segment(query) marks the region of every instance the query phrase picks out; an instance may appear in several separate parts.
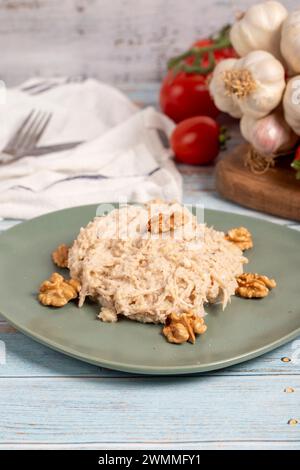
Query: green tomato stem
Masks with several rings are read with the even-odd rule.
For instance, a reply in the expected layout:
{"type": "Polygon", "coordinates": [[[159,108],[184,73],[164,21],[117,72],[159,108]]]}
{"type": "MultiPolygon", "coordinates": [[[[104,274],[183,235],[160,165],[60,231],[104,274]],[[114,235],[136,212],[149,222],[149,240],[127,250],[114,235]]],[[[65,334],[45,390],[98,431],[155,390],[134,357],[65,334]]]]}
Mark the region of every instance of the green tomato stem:
{"type": "Polygon", "coordinates": [[[296,179],[300,180],[300,160],[295,160],[291,163],[291,167],[296,170],[296,179]]]}
{"type": "Polygon", "coordinates": [[[226,150],[227,146],[227,142],[231,139],[231,137],[228,133],[228,129],[225,127],[221,127],[220,132],[219,138],[220,148],[222,150],[226,150]]]}
{"type": "Polygon", "coordinates": [[[214,52],[231,46],[229,36],[229,32],[230,26],[224,27],[217,36],[213,38],[214,42],[212,45],[208,46],[198,47],[194,47],[183,53],[177,56],[170,59],[168,63],[168,70],[173,69],[175,73],[182,71],[189,73],[198,73],[203,75],[207,75],[214,69],[215,65],[215,61],[214,52]],[[209,61],[208,66],[204,67],[201,64],[203,58],[205,54],[208,54],[209,61]],[[194,57],[194,65],[185,64],[184,60],[190,57],[194,57]]]}

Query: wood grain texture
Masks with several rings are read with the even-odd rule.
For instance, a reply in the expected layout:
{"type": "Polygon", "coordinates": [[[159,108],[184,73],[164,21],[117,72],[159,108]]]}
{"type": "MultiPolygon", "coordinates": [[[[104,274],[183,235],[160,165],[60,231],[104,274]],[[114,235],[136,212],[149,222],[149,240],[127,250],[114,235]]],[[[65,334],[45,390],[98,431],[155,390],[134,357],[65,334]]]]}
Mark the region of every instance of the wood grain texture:
{"type": "MultiPolygon", "coordinates": [[[[232,22],[236,11],[244,10],[257,0],[197,0],[189,3],[185,0],[11,0],[0,0],[1,79],[5,80],[9,85],[18,83],[34,75],[68,75],[87,74],[113,83],[124,82],[157,81],[165,71],[167,58],[187,48],[195,39],[212,33],[227,23],[232,22]]],[[[298,7],[298,0],[287,0],[283,2],[289,9],[298,7]]]]}
{"type": "MultiPolygon", "coordinates": [[[[0,439],[2,443],[77,443],[139,443],[143,442],[170,443],[190,443],[218,441],[285,441],[300,444],[300,425],[292,426],[288,424],[289,419],[299,417],[299,392],[288,394],[284,392],[287,382],[286,377],[233,377],[227,378],[212,376],[213,377],[165,378],[144,378],[140,380],[100,378],[83,379],[9,378],[0,378],[2,411],[0,439]]],[[[298,391],[300,387],[300,376],[289,377],[288,385],[298,391]]]]}
{"type": "MultiPolygon", "coordinates": [[[[46,449],[50,448],[87,449],[241,449],[300,449],[300,427],[287,425],[288,420],[292,418],[300,419],[300,368],[297,352],[300,340],[288,344],[257,359],[223,370],[199,376],[170,378],[140,377],[111,371],[80,362],[51,350],[18,333],[0,317],[0,340],[6,345],[6,360],[0,367],[0,449],[46,449]],[[283,391],[288,387],[293,387],[295,391],[289,394],[283,391]],[[291,362],[282,362],[283,357],[291,358],[291,362]]],[[[253,211],[224,200],[215,193],[213,167],[199,168],[180,166],[184,181],[184,201],[192,203],[201,200],[207,207],[259,217],[300,229],[300,225],[286,220],[253,211]]],[[[142,104],[151,104],[157,101],[157,84],[127,85],[121,86],[131,97],[142,104]]],[[[230,145],[234,146],[240,139],[236,124],[231,124],[232,141],[230,145]]],[[[7,229],[19,221],[0,221],[0,231],[7,229]]]]}
{"type": "MultiPolygon", "coordinates": [[[[106,369],[91,365],[74,359],[57,352],[34,341],[6,325],[3,329],[0,322],[0,341],[4,342],[6,346],[6,362],[0,365],[0,377],[65,377],[70,376],[75,377],[132,377],[134,375],[106,369]]],[[[300,340],[295,340],[259,358],[221,370],[210,373],[204,375],[222,376],[253,375],[272,375],[276,374],[289,375],[300,375],[300,354],[296,354],[300,349],[300,340]],[[291,362],[283,362],[282,357],[288,357],[291,362]]]]}
{"type": "Polygon", "coordinates": [[[300,221],[300,187],[299,182],[295,177],[295,172],[290,166],[290,160],[277,163],[275,168],[271,168],[265,173],[260,175],[254,174],[245,166],[245,158],[250,148],[248,144],[244,144],[237,147],[218,163],[216,169],[216,188],[220,195],[230,200],[250,208],[292,220],[300,221]]]}
{"type": "Polygon", "coordinates": [[[299,450],[299,441],[291,441],[242,441],[237,440],[233,441],[190,442],[162,443],[159,441],[154,442],[122,443],[70,443],[64,444],[58,443],[54,444],[42,443],[32,443],[20,444],[8,443],[0,446],[0,450],[60,450],[120,450],[180,450],[279,450],[299,450]]]}

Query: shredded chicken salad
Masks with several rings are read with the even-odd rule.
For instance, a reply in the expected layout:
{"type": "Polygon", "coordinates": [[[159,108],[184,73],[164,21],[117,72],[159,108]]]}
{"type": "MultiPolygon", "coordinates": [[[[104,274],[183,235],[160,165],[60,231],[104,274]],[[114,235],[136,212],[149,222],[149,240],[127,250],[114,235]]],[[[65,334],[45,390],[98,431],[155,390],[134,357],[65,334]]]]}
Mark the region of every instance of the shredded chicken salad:
{"type": "Polygon", "coordinates": [[[243,273],[243,265],[247,260],[238,246],[225,239],[225,234],[203,224],[198,224],[196,218],[188,210],[177,203],[156,203],[140,206],[130,205],[116,209],[107,215],[96,218],[81,230],[69,252],[68,262],[71,278],[79,281],[81,285],[79,306],[83,305],[86,297],[90,297],[101,305],[100,320],[111,322],[117,321],[119,315],[144,323],[160,323],[165,324],[170,314],[182,315],[188,312],[200,317],[205,314],[205,304],[220,301],[226,307],[237,287],[236,277],[243,273]]]}

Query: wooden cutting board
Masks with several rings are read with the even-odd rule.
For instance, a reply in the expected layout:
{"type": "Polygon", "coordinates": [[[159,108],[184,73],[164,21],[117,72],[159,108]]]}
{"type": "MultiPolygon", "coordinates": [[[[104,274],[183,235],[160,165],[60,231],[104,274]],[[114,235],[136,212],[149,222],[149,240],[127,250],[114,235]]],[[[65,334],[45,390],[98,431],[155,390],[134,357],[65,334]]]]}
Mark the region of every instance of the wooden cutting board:
{"type": "Polygon", "coordinates": [[[237,147],[217,164],[216,169],[216,186],[218,191],[223,197],[247,207],[288,219],[300,221],[300,181],[295,179],[295,172],[290,166],[290,159],[281,159],[280,163],[277,163],[275,168],[269,169],[267,173],[260,175],[253,174],[249,169],[245,167],[244,160],[250,145],[244,144],[237,147]]]}

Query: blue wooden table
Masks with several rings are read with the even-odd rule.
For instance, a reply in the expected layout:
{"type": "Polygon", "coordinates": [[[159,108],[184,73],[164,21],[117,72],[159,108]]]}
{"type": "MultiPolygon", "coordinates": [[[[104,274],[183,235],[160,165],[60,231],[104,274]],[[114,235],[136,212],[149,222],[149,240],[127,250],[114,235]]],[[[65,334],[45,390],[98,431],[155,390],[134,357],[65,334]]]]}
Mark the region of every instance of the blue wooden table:
{"type": "MultiPolygon", "coordinates": [[[[0,317],[0,449],[14,448],[128,449],[132,448],[167,449],[300,449],[300,339],[252,361],[216,372],[186,377],[144,377],[115,372],[79,362],[36,343],[14,329],[0,317]]],[[[202,201],[206,207],[252,215],[290,226],[292,230],[300,230],[300,226],[295,223],[251,211],[222,200],[214,191],[213,167],[197,168],[180,166],[184,181],[184,201],[192,203],[202,201]]],[[[157,87],[151,85],[125,87],[128,94],[142,105],[155,103],[157,87]]],[[[0,231],[6,230],[19,221],[1,220],[0,231]]],[[[233,137],[231,145],[235,145],[240,138],[236,128],[231,125],[233,137]]]]}

